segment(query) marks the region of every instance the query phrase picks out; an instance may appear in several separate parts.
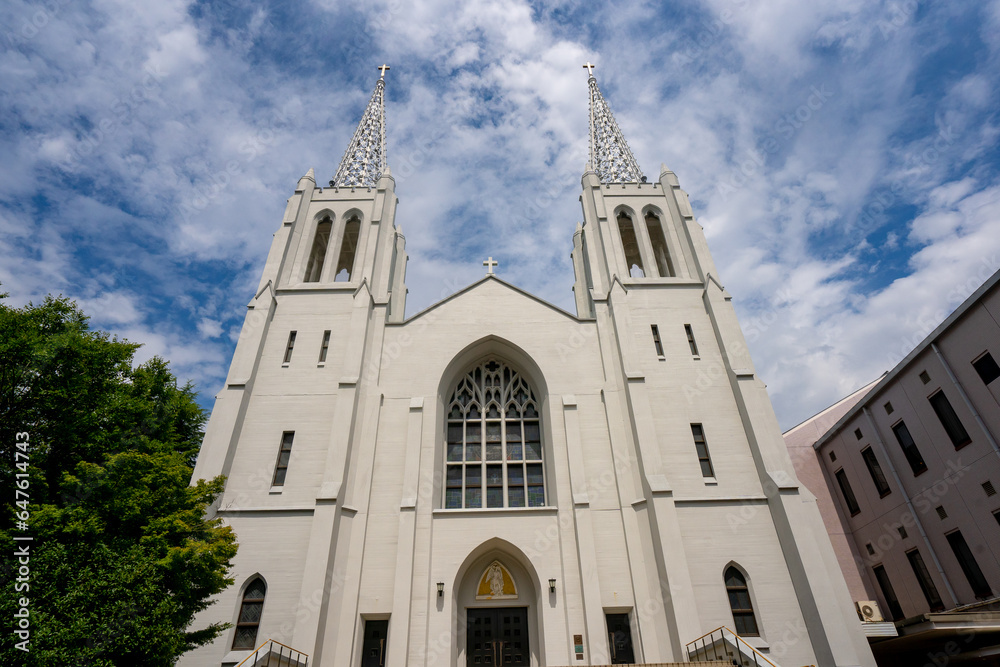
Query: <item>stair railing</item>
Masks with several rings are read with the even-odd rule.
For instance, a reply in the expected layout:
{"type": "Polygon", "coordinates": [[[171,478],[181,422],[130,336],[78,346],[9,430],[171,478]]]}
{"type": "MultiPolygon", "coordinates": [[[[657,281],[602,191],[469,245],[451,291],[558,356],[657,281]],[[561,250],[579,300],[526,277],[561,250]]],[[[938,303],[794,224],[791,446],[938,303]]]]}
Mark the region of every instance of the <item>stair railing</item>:
{"type": "Polygon", "coordinates": [[[727,648],[727,643],[732,645],[738,655],[737,662],[744,667],[779,667],[776,663],[769,659],[738,635],[723,625],[685,645],[689,662],[716,660],[730,661],[734,658],[727,648]]]}
{"type": "Polygon", "coordinates": [[[308,667],[308,655],[269,638],[249,656],[239,663],[238,667],[308,667]],[[266,656],[266,662],[262,660],[266,656]]]}

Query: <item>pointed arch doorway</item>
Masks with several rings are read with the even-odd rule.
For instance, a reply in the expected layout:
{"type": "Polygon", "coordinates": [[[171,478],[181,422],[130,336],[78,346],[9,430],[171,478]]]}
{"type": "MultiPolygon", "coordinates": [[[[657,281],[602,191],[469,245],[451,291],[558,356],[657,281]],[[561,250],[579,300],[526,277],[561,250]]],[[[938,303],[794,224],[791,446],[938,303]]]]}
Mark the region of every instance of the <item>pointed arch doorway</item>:
{"type": "Polygon", "coordinates": [[[459,597],[459,623],[464,625],[466,637],[462,647],[464,655],[457,664],[472,667],[526,667],[537,662],[540,652],[538,642],[537,604],[534,578],[519,560],[507,553],[494,551],[475,558],[464,574],[459,597]]]}

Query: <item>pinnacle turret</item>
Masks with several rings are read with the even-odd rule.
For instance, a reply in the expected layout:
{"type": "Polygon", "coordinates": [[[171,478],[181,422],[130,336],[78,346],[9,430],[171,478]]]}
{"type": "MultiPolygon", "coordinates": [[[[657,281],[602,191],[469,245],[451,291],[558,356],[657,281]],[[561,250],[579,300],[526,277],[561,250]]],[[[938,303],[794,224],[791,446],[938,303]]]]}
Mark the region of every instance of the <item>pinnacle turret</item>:
{"type": "Polygon", "coordinates": [[[375,89],[346,152],[334,177],[330,182],[330,186],[343,187],[375,187],[378,180],[387,168],[386,155],[384,94],[384,73],[389,67],[382,65],[382,74],[376,83],[375,89]]]}
{"type": "Polygon", "coordinates": [[[621,132],[610,109],[599,88],[592,71],[594,66],[589,63],[583,67],[589,70],[588,84],[590,91],[590,163],[602,183],[639,183],[642,179],[641,170],[621,132]]]}

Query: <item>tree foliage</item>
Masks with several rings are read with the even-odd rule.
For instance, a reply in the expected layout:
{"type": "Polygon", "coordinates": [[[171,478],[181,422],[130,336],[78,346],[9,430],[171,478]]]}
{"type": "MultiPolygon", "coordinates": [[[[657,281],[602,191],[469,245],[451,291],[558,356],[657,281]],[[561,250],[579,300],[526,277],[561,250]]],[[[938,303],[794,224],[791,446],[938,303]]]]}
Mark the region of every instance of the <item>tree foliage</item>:
{"type": "Polygon", "coordinates": [[[48,297],[41,305],[10,308],[0,295],[0,472],[6,480],[14,480],[16,433],[28,433],[30,520],[26,531],[18,527],[12,493],[0,518],[0,541],[9,555],[15,550],[14,535],[31,536],[29,590],[16,592],[17,562],[9,556],[3,559],[1,611],[10,620],[20,597],[29,598],[31,642],[29,654],[15,648],[18,638],[6,632],[0,645],[0,664],[124,666],[172,665],[184,651],[214,639],[226,625],[189,630],[194,615],[208,606],[210,597],[232,583],[227,573],[237,548],[234,533],[217,520],[206,519],[206,509],[223,490],[224,478],[189,485],[206,418],[189,383],[179,388],[165,361],[155,358],[132,368],[137,345],[89,328],[87,317],[68,299],[48,297]]]}

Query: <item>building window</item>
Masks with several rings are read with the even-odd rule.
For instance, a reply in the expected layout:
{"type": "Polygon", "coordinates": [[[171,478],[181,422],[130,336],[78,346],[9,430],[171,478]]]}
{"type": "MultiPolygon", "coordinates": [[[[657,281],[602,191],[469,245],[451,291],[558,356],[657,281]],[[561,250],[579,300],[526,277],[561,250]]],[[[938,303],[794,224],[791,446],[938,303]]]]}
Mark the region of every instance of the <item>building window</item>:
{"type": "Polygon", "coordinates": [[[863,437],[862,433],[859,427],[854,432],[855,436],[857,440],[861,440],[863,437]]]}
{"type": "Polygon", "coordinates": [[[307,263],[305,274],[305,282],[319,282],[326,255],[331,233],[332,223],[329,217],[325,217],[322,221],[317,224],[313,242],[307,263]]]}
{"type": "Polygon", "coordinates": [[[1000,366],[988,352],[972,363],[974,368],[984,383],[988,385],[1000,376],[1000,366]]]}
{"type": "Polygon", "coordinates": [[[898,526],[897,529],[901,539],[905,539],[909,536],[904,526],[898,526]]]}
{"type": "Polygon", "coordinates": [[[734,619],[736,634],[742,636],[760,636],[751,601],[748,587],[745,577],[736,567],[730,566],[725,573],[725,583],[730,605],[734,619]]]}
{"type": "Polygon", "coordinates": [[[472,369],[460,380],[449,401],[446,428],[446,463],[445,508],[475,508],[538,507],[545,506],[543,450],[538,402],[526,380],[516,371],[497,359],[491,358],[472,369]]]}
{"type": "Polygon", "coordinates": [[[960,531],[956,531],[945,535],[977,599],[985,599],[992,596],[992,591],[972,552],[960,531]]]}
{"type": "Polygon", "coordinates": [[[927,568],[918,550],[914,549],[905,553],[908,559],[931,611],[939,611],[945,608],[943,603],[927,568]]]}
{"type": "Polygon", "coordinates": [[[635,663],[629,618],[629,614],[609,614],[605,616],[609,639],[609,644],[611,652],[611,664],[631,664],[635,663]]]}
{"type": "Polygon", "coordinates": [[[294,432],[283,433],[277,461],[272,482],[272,486],[283,486],[285,481],[294,436],[294,432]]]}
{"type": "Polygon", "coordinates": [[[894,621],[899,620],[903,618],[903,612],[896,596],[893,588],[885,570],[882,565],[873,566],[873,571],[887,605],[890,619],[894,621]]]}
{"type": "Polygon", "coordinates": [[[935,507],[935,509],[937,514],[940,520],[947,519],[948,515],[943,505],[935,507]]]}
{"type": "Polygon", "coordinates": [[[836,454],[833,450],[829,452],[829,457],[831,461],[832,462],[836,462],[837,458],[836,454]]]}
{"type": "Polygon", "coordinates": [[[714,470],[708,450],[703,427],[701,424],[691,424],[693,438],[703,477],[710,478],[714,477],[714,470]]]}
{"type": "Polygon", "coordinates": [[[866,550],[869,555],[874,556],[876,552],[873,545],[870,543],[866,543],[865,548],[866,546],[866,550]]]}
{"type": "Polygon", "coordinates": [[[878,491],[881,498],[892,493],[878,461],[871,447],[866,447],[861,453],[869,472],[878,491]]]}
{"type": "Polygon", "coordinates": [[[698,348],[695,339],[693,332],[692,326],[689,324],[685,324],[684,326],[691,353],[695,357],[699,356],[698,348]]]}
{"type": "Polygon", "coordinates": [[[350,281],[354,271],[354,267],[360,233],[360,219],[356,216],[352,216],[345,224],[340,249],[339,257],[335,275],[335,281],[342,282],[350,281]]]}
{"type": "Polygon", "coordinates": [[[927,467],[907,427],[904,422],[901,421],[892,428],[897,440],[901,447],[915,477],[926,471],[927,467]]]}
{"type": "Polygon", "coordinates": [[[297,333],[296,331],[290,331],[283,360],[285,364],[289,363],[292,357],[293,350],[297,333]]]}
{"type": "Polygon", "coordinates": [[[891,403],[892,402],[887,402],[883,405],[887,415],[889,415],[893,413],[894,409],[891,403]]]}
{"type": "Polygon", "coordinates": [[[330,340],[331,334],[331,330],[325,330],[323,334],[322,342],[319,357],[319,362],[322,363],[326,361],[330,340]]]}
{"type": "Polygon", "coordinates": [[[929,375],[926,371],[922,371],[918,374],[920,379],[923,384],[927,384],[929,383],[931,379],[929,375]]]}
{"type": "Polygon", "coordinates": [[[658,357],[664,357],[663,347],[658,329],[658,326],[654,324],[651,328],[654,345],[655,350],[658,357]]]}
{"type": "Polygon", "coordinates": [[[927,399],[931,404],[933,409],[952,442],[956,450],[970,443],[971,439],[959,418],[955,412],[943,391],[938,391],[927,399]]]}
{"type": "Polygon", "coordinates": [[[654,257],[658,272],[660,277],[673,277],[675,273],[671,262],[663,228],[659,217],[651,211],[646,213],[645,219],[654,257]]]}
{"type": "Polygon", "coordinates": [[[987,497],[992,497],[997,493],[993,484],[991,480],[988,480],[981,485],[987,497]]]}
{"type": "Polygon", "coordinates": [[[623,211],[618,214],[617,219],[621,241],[623,246],[628,274],[632,277],[645,277],[641,254],[632,217],[623,211]]]}
{"type": "Polygon", "coordinates": [[[852,517],[860,513],[860,509],[844,469],[836,471],[835,476],[839,485],[846,504],[852,517]]]}
{"type": "Polygon", "coordinates": [[[256,646],[258,632],[266,591],[266,585],[262,578],[256,577],[245,589],[242,599],[232,646],[232,650],[253,650],[256,646]]]}

